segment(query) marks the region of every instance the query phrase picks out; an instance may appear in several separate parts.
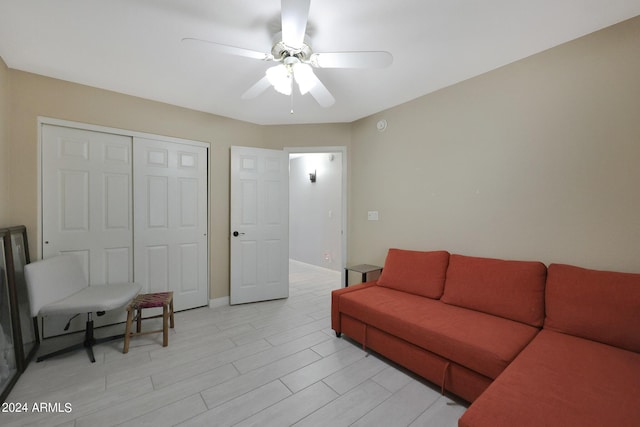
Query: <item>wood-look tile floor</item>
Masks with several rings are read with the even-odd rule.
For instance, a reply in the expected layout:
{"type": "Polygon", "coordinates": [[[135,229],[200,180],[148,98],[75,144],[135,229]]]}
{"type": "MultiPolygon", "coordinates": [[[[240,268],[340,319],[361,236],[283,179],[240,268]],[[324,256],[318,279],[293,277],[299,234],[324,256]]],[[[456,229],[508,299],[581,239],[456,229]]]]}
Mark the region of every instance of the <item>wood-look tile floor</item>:
{"type": "MultiPolygon", "coordinates": [[[[170,332],[168,348],[161,347],[161,333],[132,339],[129,354],[122,354],[122,341],[96,346],[96,363],[91,365],[84,350],[37,363],[32,361],[5,402],[26,404],[29,413],[0,413],[0,426],[91,426],[301,426],[455,426],[465,409],[464,405],[440,394],[437,387],[417,378],[375,354],[368,354],[347,338],[336,338],[330,327],[330,291],[340,287],[340,273],[292,261],[290,295],[288,299],[236,306],[197,309],[176,313],[175,329],[170,332]],[[49,411],[33,413],[33,405],[48,404],[49,411]]],[[[47,347],[62,345],[60,339],[46,340],[40,352],[47,351],[47,347]]],[[[151,320],[143,323],[143,328],[154,327],[151,320]]],[[[111,332],[104,329],[97,331],[97,336],[111,332]]],[[[64,339],[81,340],[79,334],[64,339]]],[[[124,330],[124,324],[114,327],[124,330]]]]}

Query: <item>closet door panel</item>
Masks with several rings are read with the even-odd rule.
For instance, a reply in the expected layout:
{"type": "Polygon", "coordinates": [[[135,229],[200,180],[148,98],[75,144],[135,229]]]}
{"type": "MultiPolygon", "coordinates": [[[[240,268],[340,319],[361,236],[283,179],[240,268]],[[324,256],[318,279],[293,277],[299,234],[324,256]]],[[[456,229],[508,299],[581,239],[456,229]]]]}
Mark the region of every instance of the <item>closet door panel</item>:
{"type": "Polygon", "coordinates": [[[208,305],[208,287],[207,194],[207,148],[200,146],[140,138],[134,138],[134,199],[136,203],[134,218],[135,264],[136,280],[149,292],[174,291],[174,309],[178,310],[208,305]]]}
{"type": "MultiPolygon", "coordinates": [[[[42,126],[42,253],[44,258],[64,253],[76,255],[82,262],[84,270],[90,285],[133,281],[133,262],[132,165],[131,161],[132,137],[49,125],[42,126]]],[[[43,337],[61,334],[67,319],[51,316],[44,321],[43,337]]],[[[111,313],[95,319],[96,326],[122,321],[122,313],[111,313]]],[[[72,325],[72,330],[83,330],[86,319],[81,315],[72,325]]]]}
{"type": "Polygon", "coordinates": [[[105,217],[105,230],[110,231],[123,231],[130,232],[131,210],[131,174],[122,174],[108,173],[104,175],[104,195],[105,217]]]}
{"type": "Polygon", "coordinates": [[[156,245],[152,246],[146,246],[144,249],[143,259],[144,263],[139,262],[135,263],[139,266],[143,264],[146,269],[143,271],[137,271],[138,283],[144,283],[148,292],[163,292],[170,289],[169,282],[169,249],[168,245],[156,245]]]}

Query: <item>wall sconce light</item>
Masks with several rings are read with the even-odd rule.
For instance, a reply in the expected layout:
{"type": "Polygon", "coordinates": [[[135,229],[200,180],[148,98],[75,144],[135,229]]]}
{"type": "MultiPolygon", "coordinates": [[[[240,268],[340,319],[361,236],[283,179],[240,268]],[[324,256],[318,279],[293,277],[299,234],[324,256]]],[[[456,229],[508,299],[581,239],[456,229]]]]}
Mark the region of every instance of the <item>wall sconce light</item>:
{"type": "Polygon", "coordinates": [[[310,181],[313,183],[317,182],[316,181],[316,176],[317,170],[313,170],[315,171],[311,173],[309,173],[310,181]]]}

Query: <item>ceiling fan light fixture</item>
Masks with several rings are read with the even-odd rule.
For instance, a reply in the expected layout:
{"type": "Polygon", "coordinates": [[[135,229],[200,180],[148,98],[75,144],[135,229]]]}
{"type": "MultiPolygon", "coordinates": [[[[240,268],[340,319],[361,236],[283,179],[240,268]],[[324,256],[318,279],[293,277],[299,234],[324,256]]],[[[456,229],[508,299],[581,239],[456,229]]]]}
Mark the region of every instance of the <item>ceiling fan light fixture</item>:
{"type": "Polygon", "coordinates": [[[291,74],[288,68],[284,64],[280,64],[266,70],[266,75],[269,82],[274,88],[278,92],[287,96],[291,95],[292,91],[292,81],[291,74]]]}
{"type": "Polygon", "coordinates": [[[263,77],[247,90],[240,98],[251,99],[257,97],[271,86],[279,93],[290,96],[293,105],[293,81],[297,84],[301,95],[309,94],[321,106],[325,108],[331,107],[336,101],[332,94],[314,72],[313,68],[345,68],[360,69],[389,67],[393,62],[393,55],[385,51],[362,51],[314,53],[307,34],[310,0],[281,0],[281,32],[274,35],[271,53],[265,53],[243,48],[195,38],[183,38],[182,42],[206,42],[211,49],[220,53],[246,57],[271,62],[278,62],[279,64],[268,69],[263,77]]]}
{"type": "Polygon", "coordinates": [[[301,95],[303,95],[310,91],[316,84],[317,79],[314,74],[311,66],[304,63],[298,62],[293,65],[292,69],[295,80],[298,85],[301,95]]]}

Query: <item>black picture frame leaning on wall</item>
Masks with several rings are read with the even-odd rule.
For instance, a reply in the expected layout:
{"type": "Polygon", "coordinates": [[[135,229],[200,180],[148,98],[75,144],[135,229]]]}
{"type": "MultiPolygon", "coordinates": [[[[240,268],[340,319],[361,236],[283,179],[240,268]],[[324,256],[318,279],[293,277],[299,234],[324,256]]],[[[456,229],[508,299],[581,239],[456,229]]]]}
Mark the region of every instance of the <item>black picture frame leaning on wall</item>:
{"type": "Polygon", "coordinates": [[[8,266],[12,260],[7,259],[10,254],[10,235],[8,229],[0,229],[0,401],[4,402],[8,394],[20,375],[16,343],[17,330],[13,320],[13,288],[9,286],[9,281],[8,266]]]}
{"type": "Polygon", "coordinates": [[[24,266],[30,262],[26,229],[25,225],[0,229],[0,343],[0,402],[4,402],[12,388],[35,354],[39,346],[39,333],[36,319],[31,317],[28,291],[24,275],[24,266]]]}
{"type": "Polygon", "coordinates": [[[23,371],[36,353],[39,345],[39,339],[37,319],[31,316],[29,295],[24,273],[24,268],[26,264],[30,263],[26,227],[21,225],[9,228],[12,249],[14,280],[21,331],[22,345],[23,352],[22,357],[23,363],[21,371],[23,371]]]}

